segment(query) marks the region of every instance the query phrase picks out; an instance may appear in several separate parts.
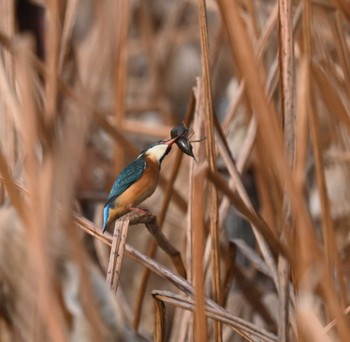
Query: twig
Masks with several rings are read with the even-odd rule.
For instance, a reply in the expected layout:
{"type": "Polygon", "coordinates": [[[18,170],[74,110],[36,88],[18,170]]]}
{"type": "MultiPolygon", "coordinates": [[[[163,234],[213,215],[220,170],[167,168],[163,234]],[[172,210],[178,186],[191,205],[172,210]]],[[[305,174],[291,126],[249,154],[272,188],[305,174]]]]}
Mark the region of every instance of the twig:
{"type": "Polygon", "coordinates": [[[156,240],[159,247],[163,249],[171,258],[175,267],[176,267],[178,273],[184,278],[186,278],[186,272],[181,256],[180,252],[172,245],[162,232],[158,224],[156,216],[151,215],[145,216],[146,220],[140,219],[140,223],[143,222],[148,230],[153,236],[156,240]]]}
{"type": "MultiPolygon", "coordinates": [[[[248,341],[264,341],[268,342],[277,341],[277,337],[273,334],[262,329],[258,328],[252,324],[237,317],[231,315],[221,308],[214,308],[209,304],[207,299],[207,303],[205,309],[208,317],[219,321],[229,326],[248,341]]],[[[163,291],[155,290],[151,293],[153,297],[161,301],[169,303],[186,310],[194,311],[194,302],[192,299],[172,293],[168,291],[163,291]]]]}
{"type": "Polygon", "coordinates": [[[143,209],[143,213],[133,211],[129,213],[119,220],[127,220],[131,226],[143,223],[156,240],[158,245],[167,253],[172,260],[175,267],[177,271],[182,277],[186,278],[186,272],[181,256],[180,252],[173,246],[161,231],[157,221],[157,217],[147,210],[143,209]]]}

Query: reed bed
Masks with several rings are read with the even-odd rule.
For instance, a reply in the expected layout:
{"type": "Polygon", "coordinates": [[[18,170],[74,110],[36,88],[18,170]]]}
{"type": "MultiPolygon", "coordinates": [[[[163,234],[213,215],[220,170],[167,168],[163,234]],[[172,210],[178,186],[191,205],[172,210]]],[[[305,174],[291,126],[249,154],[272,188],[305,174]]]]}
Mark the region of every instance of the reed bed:
{"type": "Polygon", "coordinates": [[[84,1],[70,0],[24,1],[2,0],[0,15],[0,341],[243,341],[350,341],[349,306],[350,295],[349,276],[350,168],[350,101],[349,9],[347,0],[272,0],[84,1]],[[132,214],[117,222],[113,231],[102,234],[102,212],[105,198],[119,171],[150,143],[170,136],[170,130],[182,122],[193,129],[193,139],[207,138],[193,145],[197,162],[185,155],[175,146],[162,165],[161,178],[156,193],[141,205],[149,210],[146,214],[132,214]]]}

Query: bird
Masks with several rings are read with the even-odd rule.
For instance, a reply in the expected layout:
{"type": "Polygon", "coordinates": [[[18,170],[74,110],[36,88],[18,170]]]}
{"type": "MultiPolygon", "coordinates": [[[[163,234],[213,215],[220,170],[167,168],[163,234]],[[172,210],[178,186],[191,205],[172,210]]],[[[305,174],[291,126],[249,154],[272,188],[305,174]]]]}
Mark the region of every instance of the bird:
{"type": "Polygon", "coordinates": [[[179,137],[177,136],[167,140],[161,140],[149,146],[132,162],[128,166],[124,168],[116,179],[104,206],[104,214],[103,233],[116,220],[132,210],[141,210],[135,207],[152,195],[156,189],[158,183],[161,165],[164,158],[170,151],[173,145],[179,137]]]}

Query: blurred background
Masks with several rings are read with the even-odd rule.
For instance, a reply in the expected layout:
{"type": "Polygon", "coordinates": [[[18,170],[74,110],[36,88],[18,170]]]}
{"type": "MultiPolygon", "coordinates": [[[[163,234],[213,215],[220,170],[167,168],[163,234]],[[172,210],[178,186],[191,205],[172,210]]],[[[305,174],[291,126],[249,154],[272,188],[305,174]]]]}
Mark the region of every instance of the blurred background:
{"type": "Polygon", "coordinates": [[[0,16],[0,341],[190,341],[194,340],[223,341],[350,341],[349,304],[350,142],[349,0],[176,0],[16,0],[2,0],[0,16]],[[157,216],[160,229],[181,255],[187,272],[187,282],[183,283],[171,259],[157,244],[143,224],[129,226],[117,292],[106,281],[107,270],[114,258],[109,249],[113,239],[110,234],[101,235],[103,204],[118,173],[151,143],[170,137],[170,130],[183,122],[194,131],[192,140],[207,138],[203,142],[193,144],[196,161],[185,155],[175,146],[162,164],[160,185],[154,195],[141,205],[157,216]]]}

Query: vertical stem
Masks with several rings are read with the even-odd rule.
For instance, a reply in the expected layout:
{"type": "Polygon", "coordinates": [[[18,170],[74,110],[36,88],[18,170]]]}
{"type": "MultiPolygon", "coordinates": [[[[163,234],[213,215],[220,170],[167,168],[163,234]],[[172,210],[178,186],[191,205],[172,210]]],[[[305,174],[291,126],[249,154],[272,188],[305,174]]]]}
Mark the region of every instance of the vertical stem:
{"type": "MultiPolygon", "coordinates": [[[[161,210],[159,217],[159,226],[161,230],[165,220],[168,208],[170,204],[171,197],[173,194],[174,184],[178,175],[178,170],[179,170],[182,158],[182,152],[177,150],[177,154],[175,159],[174,166],[167,181],[166,186],[164,191],[165,195],[162,205],[161,210]]],[[[136,298],[134,319],[133,328],[136,332],[138,329],[142,308],[144,296],[145,296],[146,287],[150,274],[150,270],[146,268],[142,275],[140,287],[136,298]]],[[[184,122],[187,127],[190,123],[194,112],[195,100],[194,96],[192,96],[191,99],[188,111],[187,111],[184,122]]],[[[153,258],[157,250],[157,245],[156,241],[152,239],[149,247],[147,251],[147,255],[153,258]]]]}
{"type": "Polygon", "coordinates": [[[313,89],[311,82],[312,60],[312,43],[311,30],[312,6],[310,0],[304,0],[303,27],[303,55],[306,65],[306,79],[308,86],[306,89],[309,95],[305,97],[306,102],[305,106],[309,115],[311,136],[314,153],[316,168],[316,179],[320,193],[321,209],[323,225],[324,250],[327,266],[324,271],[323,280],[321,283],[324,296],[331,314],[335,316],[338,321],[338,330],[340,339],[345,341],[349,339],[349,330],[348,325],[342,313],[336,294],[333,276],[334,271],[333,267],[338,265],[336,264],[335,239],[333,233],[334,229],[329,209],[329,203],[325,181],[324,166],[321,148],[320,135],[317,117],[313,107],[311,88],[313,89]]]}
{"type": "Polygon", "coordinates": [[[203,257],[204,248],[203,244],[204,238],[204,223],[203,219],[204,213],[204,190],[205,168],[201,168],[195,172],[194,179],[192,197],[192,203],[196,203],[192,207],[192,247],[193,255],[192,264],[195,295],[194,327],[194,337],[195,341],[207,341],[207,325],[205,309],[204,290],[204,280],[203,257]]]}
{"type": "Polygon", "coordinates": [[[223,0],[219,0],[219,6],[228,31],[228,36],[235,59],[241,71],[246,83],[246,92],[256,116],[258,124],[258,131],[262,138],[267,158],[271,168],[275,170],[278,182],[280,186],[284,186],[290,195],[292,206],[292,211],[296,218],[296,226],[300,234],[299,255],[302,262],[298,271],[303,272],[311,260],[310,250],[310,241],[317,251],[312,225],[309,214],[307,210],[303,196],[299,189],[295,187],[284,151],[283,146],[283,139],[277,119],[276,110],[269,100],[264,90],[264,80],[259,72],[259,62],[254,56],[254,52],[241,16],[237,1],[223,0]]]}
{"type": "MultiPolygon", "coordinates": [[[[115,102],[115,123],[116,127],[122,127],[125,116],[126,77],[127,65],[127,44],[129,21],[129,12],[128,1],[124,0],[116,0],[116,15],[118,19],[116,27],[117,37],[116,47],[115,52],[116,56],[115,61],[115,87],[116,91],[115,102]]],[[[117,145],[115,146],[115,169],[116,173],[120,172],[122,168],[124,159],[124,149],[117,145]]]]}
{"type": "MultiPolygon", "coordinates": [[[[279,0],[279,51],[280,81],[281,99],[283,123],[285,149],[290,167],[293,168],[295,157],[295,148],[296,142],[295,138],[296,124],[295,104],[294,67],[293,48],[294,44],[293,39],[293,20],[290,0],[279,0]]],[[[290,269],[288,261],[282,256],[279,256],[278,265],[279,291],[279,308],[280,322],[278,329],[279,340],[282,342],[288,341],[288,337],[289,333],[288,329],[289,315],[289,279],[290,269]]],[[[284,240],[288,239],[288,233],[291,223],[291,203],[287,193],[284,189],[284,222],[283,226],[285,227],[282,238],[284,240]]]]}
{"type": "Polygon", "coordinates": [[[116,292],[118,286],[120,274],[121,267],[124,254],[127,233],[129,225],[129,221],[116,221],[115,225],[111,250],[107,273],[106,281],[109,286],[116,292]]]}
{"type": "Polygon", "coordinates": [[[281,92],[281,98],[284,128],[285,147],[290,164],[292,166],[294,162],[295,146],[295,128],[296,124],[295,103],[295,88],[294,83],[295,79],[294,72],[294,58],[293,47],[294,43],[293,34],[293,20],[291,8],[291,0],[279,0],[279,49],[281,92]]]}
{"type": "Polygon", "coordinates": [[[154,341],[157,342],[161,342],[165,341],[166,329],[166,308],[164,302],[158,299],[157,299],[156,295],[153,295],[153,301],[155,314],[154,325],[154,341]]]}
{"type": "MultiPolygon", "coordinates": [[[[206,10],[206,4],[205,0],[198,0],[199,10],[200,35],[202,63],[202,72],[204,91],[205,128],[207,137],[206,144],[208,157],[209,169],[214,173],[216,169],[214,131],[213,106],[212,102],[211,83],[209,52],[209,43],[206,10]]],[[[211,251],[212,282],[214,298],[216,302],[221,303],[222,295],[220,280],[220,259],[219,240],[218,217],[218,196],[217,191],[214,185],[210,183],[209,187],[210,197],[210,232],[212,240],[211,251]]],[[[215,336],[215,341],[222,341],[222,326],[220,322],[216,321],[214,324],[215,336]]]]}
{"type": "MultiPolygon", "coordinates": [[[[3,114],[0,119],[0,136],[2,137],[0,147],[3,151],[10,168],[14,167],[16,151],[15,138],[16,140],[14,123],[11,110],[5,103],[2,109],[3,114]]],[[[15,3],[11,0],[4,0],[1,5],[2,9],[2,15],[0,25],[0,30],[5,33],[8,37],[12,38],[15,33],[15,3]]],[[[13,58],[10,53],[10,52],[3,48],[0,51],[0,56],[3,60],[4,73],[5,73],[10,81],[14,80],[13,58]]],[[[2,185],[0,185],[0,204],[2,201],[2,185]]]]}
{"type": "Polygon", "coordinates": [[[53,124],[56,115],[57,103],[57,86],[58,64],[58,56],[60,36],[60,32],[61,26],[59,18],[59,4],[58,0],[50,0],[47,2],[46,13],[46,19],[47,31],[45,41],[45,58],[48,71],[48,74],[46,78],[46,105],[45,109],[46,113],[46,121],[49,125],[53,124]]]}

